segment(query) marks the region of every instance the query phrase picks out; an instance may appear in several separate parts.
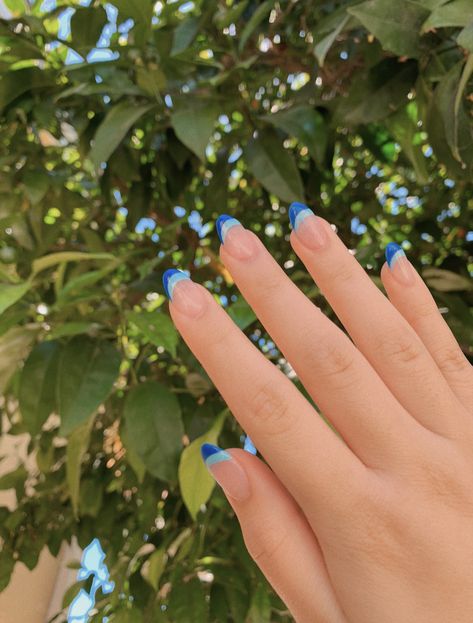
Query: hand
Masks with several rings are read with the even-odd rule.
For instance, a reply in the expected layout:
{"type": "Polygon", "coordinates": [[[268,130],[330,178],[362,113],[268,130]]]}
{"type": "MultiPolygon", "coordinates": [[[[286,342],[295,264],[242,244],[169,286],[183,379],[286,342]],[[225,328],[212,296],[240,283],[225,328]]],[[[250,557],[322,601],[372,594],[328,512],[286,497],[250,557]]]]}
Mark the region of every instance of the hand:
{"type": "Polygon", "coordinates": [[[327,223],[299,203],[289,209],[292,225],[291,244],[354,341],[340,330],[293,284],[255,235],[230,216],[221,216],[216,224],[222,243],[221,258],[240,290],[296,372],[311,397],[339,434],[332,430],[286,376],[249,341],[207,291],[178,270],[166,271],[164,277],[173,321],[195,355],[200,360],[233,413],[271,467],[239,448],[226,451],[208,445],[202,450],[208,467],[224,490],[239,519],[248,550],[299,623],[471,623],[473,615],[473,372],[421,279],[398,245],[389,245],[381,275],[389,300],[381,293],[327,223]]]}

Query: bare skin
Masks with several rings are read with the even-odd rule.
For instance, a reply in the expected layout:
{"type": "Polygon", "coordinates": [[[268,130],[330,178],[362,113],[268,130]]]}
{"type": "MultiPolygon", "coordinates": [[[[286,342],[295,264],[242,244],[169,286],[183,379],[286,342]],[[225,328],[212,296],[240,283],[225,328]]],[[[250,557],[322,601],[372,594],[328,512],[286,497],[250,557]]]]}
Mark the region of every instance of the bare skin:
{"type": "Polygon", "coordinates": [[[379,291],[325,220],[310,214],[291,232],[291,244],[349,333],[351,340],[309,301],[272,258],[256,235],[236,223],[226,231],[219,254],[239,289],[297,373],[311,397],[339,433],[337,437],[285,375],[269,362],[236,326],[205,288],[187,279],[177,281],[171,295],[170,312],[176,327],[207,371],[233,413],[268,463],[236,448],[210,469],[222,487],[239,519],[248,550],[299,623],[470,623],[473,619],[473,371],[435,305],[426,285],[402,253],[392,265],[384,264],[381,275],[388,298],[379,291]]]}

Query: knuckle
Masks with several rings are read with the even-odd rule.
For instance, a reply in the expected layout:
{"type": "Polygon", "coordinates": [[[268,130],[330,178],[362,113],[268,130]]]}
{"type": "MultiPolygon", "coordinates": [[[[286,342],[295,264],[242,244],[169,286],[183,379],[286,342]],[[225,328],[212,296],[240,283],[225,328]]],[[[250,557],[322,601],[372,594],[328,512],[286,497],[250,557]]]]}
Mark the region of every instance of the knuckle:
{"type": "Polygon", "coordinates": [[[445,348],[435,354],[435,357],[442,369],[447,372],[458,373],[472,372],[473,368],[472,367],[459,347],[455,346],[445,348]]]}
{"type": "Polygon", "coordinates": [[[286,433],[292,426],[294,416],[293,415],[281,383],[270,382],[258,385],[249,400],[251,410],[256,420],[264,426],[266,430],[270,430],[271,434],[286,433]]]}
{"type": "Polygon", "coordinates": [[[249,526],[244,532],[244,540],[248,551],[255,562],[260,566],[266,568],[275,563],[280,558],[279,553],[284,550],[289,534],[288,529],[282,525],[269,525],[267,523],[249,526]]]}
{"type": "Polygon", "coordinates": [[[353,353],[342,344],[329,342],[325,340],[318,344],[317,349],[313,349],[312,354],[308,356],[313,362],[317,358],[317,367],[321,368],[320,375],[336,384],[337,388],[349,387],[356,383],[356,361],[353,353]]]}
{"type": "Polygon", "coordinates": [[[418,362],[422,358],[424,350],[419,338],[408,328],[393,332],[388,335],[382,335],[378,342],[377,348],[384,357],[396,363],[406,364],[418,362]]]}

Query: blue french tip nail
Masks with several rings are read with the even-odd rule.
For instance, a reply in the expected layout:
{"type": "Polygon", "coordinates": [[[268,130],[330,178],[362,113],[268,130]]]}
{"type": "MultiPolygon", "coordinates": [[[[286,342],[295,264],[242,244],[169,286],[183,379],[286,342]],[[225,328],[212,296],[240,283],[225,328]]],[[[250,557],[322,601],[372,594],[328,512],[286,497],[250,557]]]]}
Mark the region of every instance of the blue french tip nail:
{"type": "Polygon", "coordinates": [[[392,242],[388,243],[385,249],[385,255],[389,268],[393,267],[396,261],[398,261],[401,257],[405,257],[405,251],[397,244],[392,242]]]}
{"type": "Polygon", "coordinates": [[[244,441],[244,445],[243,449],[251,454],[255,455],[257,454],[257,450],[254,444],[249,436],[247,434],[244,441]]]}
{"type": "Polygon", "coordinates": [[[222,244],[224,244],[224,240],[230,228],[234,226],[241,225],[241,223],[235,218],[225,214],[219,216],[216,222],[216,227],[219,238],[222,244]]]}
{"type": "Polygon", "coordinates": [[[298,202],[292,202],[289,208],[289,216],[291,224],[293,229],[296,230],[300,224],[305,218],[309,216],[314,215],[313,211],[306,205],[302,203],[298,202]]]}
{"type": "Polygon", "coordinates": [[[177,269],[168,269],[163,273],[162,278],[163,286],[167,297],[172,301],[172,296],[174,288],[178,281],[185,279],[189,279],[189,276],[184,272],[177,269]]]}
{"type": "Polygon", "coordinates": [[[201,454],[204,461],[207,467],[211,467],[213,464],[218,463],[224,461],[231,460],[231,455],[227,452],[216,445],[207,443],[204,443],[201,447],[201,454]]]}

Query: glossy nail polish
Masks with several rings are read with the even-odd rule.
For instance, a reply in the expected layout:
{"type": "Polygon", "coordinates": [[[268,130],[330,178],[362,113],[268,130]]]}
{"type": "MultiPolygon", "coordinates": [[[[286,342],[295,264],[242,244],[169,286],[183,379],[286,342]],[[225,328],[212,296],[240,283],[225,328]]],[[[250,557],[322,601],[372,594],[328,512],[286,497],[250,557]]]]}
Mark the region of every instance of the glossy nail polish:
{"type": "Polygon", "coordinates": [[[243,449],[251,454],[255,455],[257,454],[257,450],[254,444],[251,439],[247,434],[245,437],[243,449]]]}
{"type": "Polygon", "coordinates": [[[414,283],[414,270],[407,258],[403,249],[395,243],[389,243],[386,247],[385,251],[386,261],[395,279],[400,283],[404,285],[410,285],[414,283]]]}
{"type": "Polygon", "coordinates": [[[322,221],[316,216],[310,208],[304,204],[297,202],[293,202],[289,208],[289,216],[292,227],[297,237],[304,245],[310,249],[315,250],[322,248],[328,240],[327,234],[324,229],[322,221]]]}
{"type": "Polygon", "coordinates": [[[212,475],[228,496],[241,502],[250,496],[250,486],[247,474],[242,466],[230,453],[213,444],[206,443],[201,446],[201,454],[206,466],[212,475]]]}
{"type": "Polygon", "coordinates": [[[257,252],[257,243],[254,236],[249,230],[245,229],[238,220],[228,215],[223,214],[219,216],[216,222],[216,227],[219,238],[225,249],[233,258],[240,260],[247,260],[253,258],[257,252]]]}
{"type": "Polygon", "coordinates": [[[182,313],[190,317],[195,318],[199,317],[203,312],[207,302],[205,298],[204,293],[198,285],[191,281],[190,277],[184,272],[177,269],[168,269],[163,274],[162,279],[165,292],[175,308],[182,313]]]}

